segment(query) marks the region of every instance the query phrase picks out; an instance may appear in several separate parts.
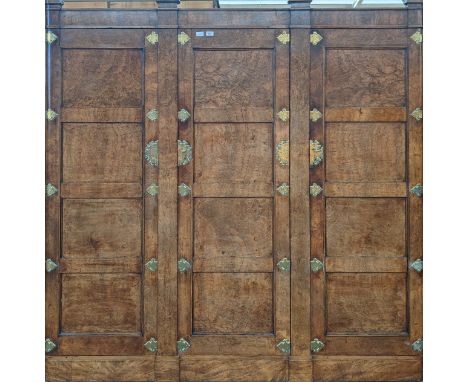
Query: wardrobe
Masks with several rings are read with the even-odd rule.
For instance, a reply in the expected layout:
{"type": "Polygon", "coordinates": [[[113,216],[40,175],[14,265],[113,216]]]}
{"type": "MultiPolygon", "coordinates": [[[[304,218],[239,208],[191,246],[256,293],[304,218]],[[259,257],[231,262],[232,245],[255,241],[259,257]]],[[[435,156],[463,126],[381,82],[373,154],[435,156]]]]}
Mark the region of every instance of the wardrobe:
{"type": "Polygon", "coordinates": [[[46,3],[47,96],[46,113],[46,302],[45,348],[47,381],[198,382],[422,381],[422,1],[410,1],[402,8],[311,9],[307,1],[291,1],[288,9],[176,9],[177,0],[160,0],[158,9],[65,9],[57,0],[46,3]]]}

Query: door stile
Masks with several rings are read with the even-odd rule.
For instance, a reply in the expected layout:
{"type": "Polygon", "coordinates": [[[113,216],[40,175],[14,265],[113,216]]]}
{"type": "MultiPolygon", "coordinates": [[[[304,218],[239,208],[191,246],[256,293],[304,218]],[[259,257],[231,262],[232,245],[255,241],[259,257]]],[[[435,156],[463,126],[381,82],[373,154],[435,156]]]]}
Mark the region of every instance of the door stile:
{"type": "MultiPolygon", "coordinates": [[[[278,342],[284,339],[290,339],[290,279],[291,271],[281,271],[276,264],[286,257],[290,262],[289,227],[289,197],[285,197],[276,192],[274,199],[274,241],[273,245],[274,251],[274,275],[275,285],[274,289],[275,313],[275,335],[278,342]]],[[[285,121],[278,117],[278,113],[284,109],[289,110],[289,44],[283,44],[276,38],[275,45],[275,90],[274,113],[275,117],[274,128],[274,147],[283,150],[285,141],[287,141],[287,159],[288,163],[284,164],[284,157],[278,158],[280,155],[284,155],[284,151],[276,151],[274,162],[274,183],[277,187],[283,183],[290,184],[289,173],[289,127],[290,113],[285,121]]],[[[276,29],[276,35],[280,35],[284,31],[276,29]]]]}
{"type": "MultiPolygon", "coordinates": [[[[183,45],[178,43],[178,93],[179,99],[178,110],[185,109],[192,115],[186,122],[179,121],[178,136],[178,140],[187,142],[192,147],[192,159],[185,165],[180,164],[178,168],[178,185],[186,184],[191,188],[193,188],[194,139],[193,120],[193,62],[192,39],[192,30],[183,30],[191,39],[183,45]]],[[[193,200],[191,192],[188,196],[178,196],[178,261],[184,259],[193,265],[193,200]]],[[[192,268],[182,272],[178,272],[178,339],[184,339],[189,342],[192,332],[192,268]]],[[[182,161],[182,151],[180,157],[182,161]]]]}
{"type": "MultiPolygon", "coordinates": [[[[157,297],[158,269],[150,269],[151,265],[145,266],[150,262],[158,259],[158,196],[159,184],[158,175],[158,167],[150,165],[148,161],[144,160],[143,182],[144,188],[144,195],[143,199],[144,207],[144,217],[143,264],[142,268],[143,272],[143,302],[144,306],[143,319],[143,334],[145,342],[152,338],[158,338],[157,333],[157,297]]],[[[157,141],[159,137],[158,130],[158,119],[151,118],[147,117],[151,110],[158,110],[157,100],[158,80],[158,44],[152,44],[145,38],[144,87],[144,118],[143,142],[157,141]]],[[[147,30],[144,35],[148,35],[154,31],[147,30]]]]}
{"type": "MultiPolygon", "coordinates": [[[[423,244],[422,240],[423,218],[423,203],[422,194],[419,196],[410,190],[417,185],[423,185],[423,154],[422,150],[423,134],[423,121],[409,116],[407,124],[408,134],[408,188],[409,238],[408,266],[417,260],[423,260],[423,244]]],[[[423,291],[423,286],[422,271],[418,272],[413,269],[409,268],[408,280],[409,288],[409,339],[411,344],[418,340],[423,338],[422,317],[423,291]]],[[[410,114],[417,108],[423,109],[422,98],[422,44],[417,44],[409,37],[408,44],[408,68],[409,72],[408,81],[408,113],[410,114]]],[[[408,29],[408,37],[412,36],[419,29],[408,29]]]]}

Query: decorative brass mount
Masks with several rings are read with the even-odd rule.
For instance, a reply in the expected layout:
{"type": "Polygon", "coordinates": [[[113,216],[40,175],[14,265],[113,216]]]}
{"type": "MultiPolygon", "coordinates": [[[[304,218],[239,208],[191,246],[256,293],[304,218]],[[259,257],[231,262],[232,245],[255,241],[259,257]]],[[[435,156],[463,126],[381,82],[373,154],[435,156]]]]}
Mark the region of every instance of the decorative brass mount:
{"type": "Polygon", "coordinates": [[[419,259],[418,259],[411,263],[409,267],[409,268],[414,270],[419,273],[423,271],[423,260],[419,259]]]}
{"type": "Polygon", "coordinates": [[[289,140],[281,140],[276,146],[275,150],[276,158],[282,166],[287,166],[289,163],[289,140]]]}
{"type": "Polygon", "coordinates": [[[146,40],[152,45],[154,45],[159,42],[159,35],[155,32],[154,31],[152,32],[146,36],[146,40]]]}
{"type": "Polygon", "coordinates": [[[158,166],[159,164],[159,155],[158,142],[157,140],[155,141],[149,141],[145,148],[145,158],[149,164],[149,165],[154,166],[158,166]]]}
{"type": "Polygon", "coordinates": [[[182,32],[178,34],[178,43],[182,45],[185,45],[190,39],[189,35],[188,35],[184,32],[182,32]]]}
{"type": "Polygon", "coordinates": [[[46,271],[49,273],[55,270],[58,266],[52,259],[48,258],[46,261],[46,271]]]}
{"type": "Polygon", "coordinates": [[[58,38],[58,36],[51,31],[48,31],[46,34],[46,42],[50,45],[54,43],[58,38]]]}
{"type": "Polygon", "coordinates": [[[423,117],[423,113],[422,109],[418,107],[410,114],[412,117],[418,121],[420,121],[423,117]]]}
{"type": "Polygon", "coordinates": [[[417,352],[422,352],[423,350],[423,339],[418,339],[411,345],[413,350],[417,352]]]}
{"type": "Polygon", "coordinates": [[[318,32],[314,31],[311,35],[310,33],[310,43],[315,46],[319,44],[323,39],[323,38],[318,32]]]}
{"type": "Polygon", "coordinates": [[[159,114],[158,110],[154,109],[151,109],[146,115],[147,118],[152,121],[156,121],[158,119],[159,115],[159,114]]]}
{"type": "Polygon", "coordinates": [[[325,344],[321,341],[319,339],[315,338],[310,344],[311,351],[315,353],[319,352],[324,348],[325,344]]]}
{"type": "Polygon", "coordinates": [[[277,187],[277,190],[280,195],[284,196],[288,196],[289,194],[289,188],[290,188],[288,184],[287,183],[283,183],[277,187]]]}
{"type": "Polygon", "coordinates": [[[50,183],[48,183],[45,188],[45,190],[47,197],[50,197],[58,193],[58,189],[55,186],[50,183]]]}
{"type": "Polygon", "coordinates": [[[183,108],[178,111],[178,119],[183,123],[187,121],[191,116],[189,112],[185,109],[183,108]]]}
{"type": "Polygon", "coordinates": [[[415,194],[416,196],[421,197],[423,194],[423,186],[421,184],[417,184],[411,188],[410,191],[411,192],[415,194]]]}
{"type": "Polygon", "coordinates": [[[289,120],[289,117],[290,113],[286,108],[282,108],[277,114],[278,117],[281,121],[285,122],[289,120]]]}
{"type": "Polygon", "coordinates": [[[52,352],[57,346],[50,338],[46,338],[45,341],[45,352],[48,353],[52,352]]]}
{"type": "Polygon", "coordinates": [[[312,122],[317,122],[321,117],[322,119],[322,113],[317,109],[315,108],[309,112],[309,117],[312,122]]]}
{"type": "Polygon", "coordinates": [[[51,109],[48,109],[46,112],[46,119],[50,121],[51,121],[55,120],[58,115],[58,113],[57,113],[51,109]]]}
{"type": "Polygon", "coordinates": [[[277,264],[278,269],[279,269],[284,272],[289,272],[291,267],[291,263],[289,259],[287,258],[282,258],[277,264]]]}
{"type": "Polygon", "coordinates": [[[153,183],[146,188],[146,193],[151,196],[153,197],[157,195],[159,192],[159,186],[157,184],[153,183]]]}
{"type": "Polygon", "coordinates": [[[291,351],[291,343],[289,339],[284,339],[279,342],[278,342],[276,346],[281,352],[289,354],[291,351]]]}
{"type": "Polygon", "coordinates": [[[190,262],[183,258],[179,260],[178,261],[178,269],[180,272],[184,272],[190,269],[192,265],[191,264],[190,262]]]}
{"type": "Polygon", "coordinates": [[[277,35],[277,39],[282,45],[286,44],[290,42],[290,34],[284,31],[278,36],[277,35]]]}
{"type": "Polygon", "coordinates": [[[410,37],[415,43],[420,44],[423,42],[423,35],[421,31],[419,30],[410,36],[410,37]]]}
{"type": "Polygon", "coordinates": [[[148,340],[148,341],[144,343],[144,347],[151,352],[156,352],[158,348],[158,343],[156,339],[152,337],[148,340]]]}
{"type": "Polygon", "coordinates": [[[181,183],[178,187],[178,194],[183,197],[190,195],[191,191],[191,187],[184,183],[181,183]]]}
{"type": "Polygon", "coordinates": [[[321,271],[324,267],[323,263],[318,259],[317,258],[313,258],[310,262],[311,271],[315,273],[321,271]]]}
{"type": "Polygon", "coordinates": [[[310,148],[309,146],[310,152],[310,167],[314,167],[319,165],[322,162],[323,158],[323,147],[319,141],[315,140],[310,140],[310,148]]]}
{"type": "Polygon", "coordinates": [[[192,148],[190,144],[187,141],[183,140],[178,140],[178,165],[181,166],[187,165],[192,159],[192,148]]]}
{"type": "Polygon", "coordinates": [[[177,348],[179,353],[181,353],[187,351],[190,347],[191,346],[189,342],[183,338],[180,338],[177,342],[177,348]]]}
{"type": "Polygon", "coordinates": [[[317,197],[323,190],[323,188],[319,185],[317,183],[313,183],[309,188],[310,195],[314,197],[317,197]]]}
{"type": "Polygon", "coordinates": [[[155,272],[157,269],[158,262],[157,261],[155,258],[152,258],[145,264],[145,268],[152,272],[155,272]]]}

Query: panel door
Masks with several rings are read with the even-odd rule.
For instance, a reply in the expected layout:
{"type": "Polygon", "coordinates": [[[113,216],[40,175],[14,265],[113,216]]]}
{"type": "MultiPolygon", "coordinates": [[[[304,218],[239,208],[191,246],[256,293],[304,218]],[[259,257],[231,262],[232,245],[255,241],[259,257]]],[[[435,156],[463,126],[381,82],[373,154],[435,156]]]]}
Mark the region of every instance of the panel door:
{"type": "Polygon", "coordinates": [[[402,380],[412,375],[416,380],[421,371],[419,358],[319,358],[323,356],[417,356],[422,335],[421,295],[422,285],[421,273],[415,269],[414,262],[422,257],[421,234],[421,196],[417,185],[422,184],[421,139],[422,122],[413,111],[421,106],[420,45],[409,38],[416,30],[315,30],[324,39],[311,46],[310,132],[311,238],[311,306],[312,350],[317,361],[314,372],[316,380],[360,380],[360,374],[375,380],[402,380]],[[363,374],[352,372],[357,369],[363,374]]]}
{"type": "Polygon", "coordinates": [[[289,172],[288,148],[289,130],[289,111],[288,83],[289,45],[282,43],[276,38],[283,30],[184,30],[178,35],[189,41],[179,44],[179,108],[189,112],[186,116],[179,116],[179,141],[191,147],[191,159],[187,158],[183,148],[179,147],[179,207],[178,212],[179,262],[187,262],[191,268],[179,272],[179,340],[188,342],[191,347],[182,349],[181,378],[192,380],[212,380],[200,370],[207,369],[191,356],[209,356],[207,360],[228,354],[232,361],[246,366],[245,374],[230,375],[232,379],[255,375],[254,371],[267,373],[265,378],[287,376],[287,362],[265,358],[257,362],[251,356],[280,356],[288,353],[286,346],[282,351],[276,346],[280,341],[289,340],[289,296],[290,274],[288,269],[289,257],[289,203],[288,194],[289,172]],[[286,269],[281,270],[277,265],[282,259],[286,269]],[[242,356],[250,356],[244,363],[242,356]]]}
{"type": "MultiPolygon", "coordinates": [[[[64,29],[55,32],[59,39],[50,45],[49,108],[58,114],[49,120],[47,127],[47,165],[46,182],[50,184],[47,200],[47,234],[46,255],[49,266],[46,281],[46,335],[55,345],[49,351],[49,355],[152,355],[150,347],[144,345],[152,338],[156,338],[157,273],[153,271],[157,257],[157,202],[154,185],[158,184],[158,167],[144,159],[146,143],[158,140],[157,123],[145,115],[156,107],[157,59],[158,46],[144,37],[155,31],[147,30],[82,30],[64,29]]],[[[152,362],[140,361],[139,366],[151,370],[152,362]]]]}

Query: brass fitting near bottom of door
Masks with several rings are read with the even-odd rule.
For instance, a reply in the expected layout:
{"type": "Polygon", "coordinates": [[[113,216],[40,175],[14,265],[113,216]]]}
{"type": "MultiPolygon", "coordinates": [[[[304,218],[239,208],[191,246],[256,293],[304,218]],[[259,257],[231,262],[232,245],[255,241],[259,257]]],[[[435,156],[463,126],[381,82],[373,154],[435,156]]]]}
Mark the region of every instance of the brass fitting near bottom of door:
{"type": "Polygon", "coordinates": [[[190,347],[191,346],[189,342],[183,338],[180,338],[177,342],[177,349],[179,353],[181,353],[187,351],[190,347]]]}
{"type": "Polygon", "coordinates": [[[278,342],[276,346],[281,352],[289,354],[291,351],[291,343],[289,339],[284,339],[279,342],[278,342]]]}
{"type": "Polygon", "coordinates": [[[157,340],[153,337],[151,337],[148,341],[144,343],[144,347],[151,352],[156,352],[158,348],[158,344],[157,340]]]}
{"type": "Polygon", "coordinates": [[[312,342],[311,340],[310,347],[311,351],[315,353],[320,352],[325,346],[325,345],[322,341],[317,338],[315,338],[312,342]]]}
{"type": "Polygon", "coordinates": [[[50,338],[46,338],[45,341],[45,352],[48,353],[52,352],[57,346],[50,338]]]}
{"type": "Polygon", "coordinates": [[[417,339],[416,341],[412,343],[412,349],[417,352],[422,352],[423,350],[423,339],[417,339]]]}

